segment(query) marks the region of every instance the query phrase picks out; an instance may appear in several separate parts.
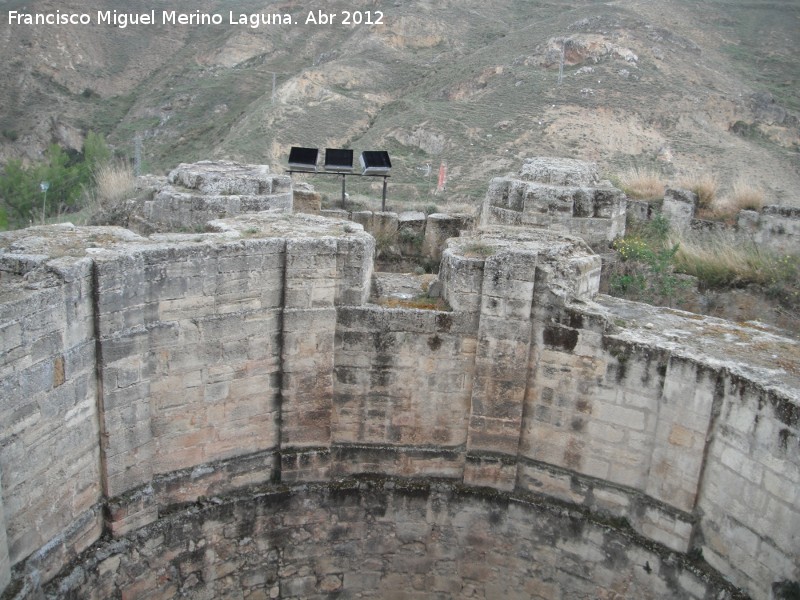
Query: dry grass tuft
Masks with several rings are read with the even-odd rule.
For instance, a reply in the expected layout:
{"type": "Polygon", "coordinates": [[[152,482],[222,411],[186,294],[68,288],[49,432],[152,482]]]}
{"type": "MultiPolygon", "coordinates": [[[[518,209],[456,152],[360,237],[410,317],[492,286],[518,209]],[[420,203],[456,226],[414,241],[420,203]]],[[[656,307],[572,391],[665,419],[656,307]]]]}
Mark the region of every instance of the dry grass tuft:
{"type": "Polygon", "coordinates": [[[711,220],[724,221],[730,223],[734,223],[740,210],[753,210],[760,211],[765,203],[765,195],[762,189],[752,184],[740,180],[735,182],[730,193],[715,199],[710,205],[701,207],[698,213],[698,218],[711,220]]]}
{"type": "Polygon", "coordinates": [[[135,193],[135,179],[132,168],[126,163],[121,161],[112,161],[104,164],[97,169],[94,174],[95,180],[95,194],[97,202],[103,207],[132,197],[135,193]]]}
{"type": "Polygon", "coordinates": [[[753,282],[760,279],[758,265],[763,263],[759,258],[758,249],[753,245],[740,244],[731,236],[716,234],[695,235],[689,232],[673,237],[673,242],[679,244],[675,259],[677,270],[695,276],[713,287],[718,287],[753,282]]]}
{"type": "Polygon", "coordinates": [[[688,232],[678,235],[673,234],[670,243],[679,244],[675,259],[676,270],[697,277],[707,285],[714,287],[738,286],[752,283],[768,285],[781,280],[793,279],[796,260],[791,257],[780,257],[761,249],[753,242],[749,242],[729,232],[701,233],[688,232]]]}
{"type": "Polygon", "coordinates": [[[648,200],[663,198],[665,189],[665,182],[662,174],[652,169],[645,169],[633,168],[621,174],[618,179],[620,187],[630,197],[635,199],[648,200]]]}
{"type": "Polygon", "coordinates": [[[677,183],[681,187],[690,190],[698,196],[698,206],[702,209],[711,209],[717,197],[717,193],[719,185],[716,173],[702,173],[684,177],[677,183]]]}
{"type": "Polygon", "coordinates": [[[765,206],[765,194],[763,190],[753,184],[740,179],[734,183],[731,193],[727,199],[727,203],[736,211],[743,210],[752,210],[759,211],[765,206]]]}

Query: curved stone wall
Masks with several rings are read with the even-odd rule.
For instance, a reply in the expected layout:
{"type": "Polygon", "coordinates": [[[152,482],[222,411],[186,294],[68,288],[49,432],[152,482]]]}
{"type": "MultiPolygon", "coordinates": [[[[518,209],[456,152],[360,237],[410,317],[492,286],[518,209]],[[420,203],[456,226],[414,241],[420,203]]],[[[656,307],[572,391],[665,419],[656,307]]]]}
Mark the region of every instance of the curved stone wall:
{"type": "MultiPolygon", "coordinates": [[[[481,532],[481,518],[509,524],[503,536],[544,516],[526,508],[532,500],[587,521],[586,535],[547,551],[541,538],[493,539],[496,562],[520,565],[514,543],[557,555],[576,568],[553,583],[545,571],[530,571],[530,580],[554,586],[524,592],[541,598],[592,596],[593,584],[609,597],[704,596],[706,587],[684,573],[675,576],[651,555],[695,557],[757,599],[800,580],[800,344],[762,329],[597,296],[599,260],[580,239],[533,231],[490,229],[450,241],[442,259],[442,290],[454,311],[391,309],[369,304],[374,240],[358,224],[307,216],[261,213],[215,222],[213,233],[140,237],[118,228],[76,228],[62,225],[0,234],[0,330],[3,350],[0,406],[0,582],[7,598],[33,598],[71,560],[83,565],[52,585],[104,590],[105,578],[116,572],[113,586],[133,585],[144,575],[135,558],[154,556],[153,569],[171,573],[158,597],[172,597],[192,573],[200,583],[227,577],[243,582],[250,570],[242,556],[226,564],[232,543],[207,558],[177,533],[161,536],[185,517],[188,536],[222,518],[194,502],[243,493],[230,501],[310,535],[296,506],[318,502],[327,522],[317,533],[326,540],[337,535],[325,529],[342,517],[355,524],[364,514],[358,499],[355,516],[323,512],[337,483],[307,495],[301,484],[328,483],[366,475],[446,480],[449,523],[463,510],[453,490],[495,490],[464,509],[481,532]],[[632,579],[624,584],[595,565],[607,563],[606,549],[624,544],[632,579]],[[258,509],[258,489],[271,481],[294,487],[283,509],[258,509]],[[217,566],[172,575],[177,555],[217,566]],[[120,543],[80,554],[106,532],[120,543]],[[486,507],[486,498],[493,497],[509,514],[486,507]]],[[[302,566],[282,580],[247,580],[267,595],[312,593],[346,583],[344,572],[302,566]]],[[[448,537],[464,556],[449,563],[441,585],[455,585],[475,561],[468,532],[448,537]]],[[[234,510],[222,537],[253,550],[254,537],[234,510]]],[[[484,586],[509,585],[517,593],[525,583],[508,573],[481,582],[485,594],[498,589],[484,586]]],[[[383,567],[402,574],[405,563],[394,557],[383,567]]],[[[270,550],[249,560],[273,564],[270,550]]],[[[426,512],[437,505],[426,491],[426,512]]],[[[388,519],[386,526],[402,528],[402,520],[388,519]]]]}
{"type": "Polygon", "coordinates": [[[657,549],[636,536],[588,519],[585,513],[536,503],[531,498],[469,488],[446,481],[401,481],[371,478],[342,483],[262,490],[246,497],[207,501],[115,541],[101,543],[80,557],[79,564],[45,588],[45,598],[224,598],[228,597],[302,599],[340,597],[398,599],[484,598],[569,599],[618,598],[696,600],[740,597],[731,588],[676,554],[657,549]]]}

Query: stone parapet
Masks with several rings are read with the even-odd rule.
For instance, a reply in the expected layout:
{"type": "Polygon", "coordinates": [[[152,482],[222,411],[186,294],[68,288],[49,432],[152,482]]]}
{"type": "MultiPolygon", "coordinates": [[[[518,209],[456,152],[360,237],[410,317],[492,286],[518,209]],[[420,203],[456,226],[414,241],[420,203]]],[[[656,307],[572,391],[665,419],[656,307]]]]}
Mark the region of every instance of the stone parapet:
{"type": "MultiPolygon", "coordinates": [[[[108,223],[123,224],[145,235],[155,232],[204,232],[208,221],[234,217],[238,215],[273,210],[292,213],[293,205],[292,183],[289,176],[272,174],[267,165],[251,165],[225,161],[202,161],[192,164],[180,164],[165,178],[146,176],[137,179],[137,196],[115,206],[106,206],[98,218],[108,223]]],[[[313,198],[304,197],[303,212],[320,212],[318,203],[314,211],[313,198]]]]}
{"type": "Polygon", "coordinates": [[[790,206],[768,205],[759,210],[740,210],[734,215],[735,220],[733,224],[719,220],[697,219],[698,198],[696,194],[689,190],[668,188],[660,208],[645,202],[628,202],[628,216],[638,221],[649,221],[657,215],[664,215],[673,230],[727,235],[745,244],[755,244],[760,248],[778,254],[798,254],[800,247],[800,208],[790,206]]]}
{"type": "Polygon", "coordinates": [[[207,195],[228,196],[257,196],[291,192],[291,181],[289,177],[272,175],[267,165],[255,165],[243,164],[227,161],[201,161],[191,164],[181,164],[170,172],[167,179],[171,184],[207,195]]]}
{"type": "Polygon", "coordinates": [[[144,201],[142,211],[142,219],[161,230],[188,231],[202,232],[208,220],[234,217],[241,214],[277,209],[288,213],[292,210],[291,196],[288,192],[255,196],[235,195],[200,195],[195,193],[179,191],[173,188],[168,188],[157,191],[152,200],[144,201]]]}
{"type": "MultiPolygon", "coordinates": [[[[417,211],[400,212],[356,211],[349,214],[349,218],[363,226],[366,232],[374,236],[376,240],[378,253],[376,257],[380,264],[390,266],[394,263],[403,265],[405,261],[412,261],[433,268],[439,265],[447,239],[457,237],[464,231],[470,230],[475,224],[475,217],[467,214],[455,214],[433,213],[428,215],[417,211]]],[[[347,218],[348,213],[338,213],[338,217],[347,218]]]]}
{"type": "Polygon", "coordinates": [[[528,159],[517,177],[499,177],[492,180],[484,201],[481,220],[483,225],[503,225],[541,228],[560,233],[574,234],[581,237],[592,246],[604,246],[625,232],[626,199],[624,193],[605,182],[598,181],[595,164],[569,159],[528,159]]]}
{"type": "Polygon", "coordinates": [[[739,232],[749,237],[757,244],[778,253],[793,254],[800,252],[800,208],[781,206],[765,206],[761,212],[751,211],[741,211],[738,216],[737,223],[737,228],[739,232]]]}
{"type": "Polygon", "coordinates": [[[525,159],[519,173],[522,180],[533,181],[559,186],[588,186],[597,185],[600,179],[598,169],[595,163],[575,159],[561,158],[536,157],[525,159]]]}
{"type": "Polygon", "coordinates": [[[664,200],[660,211],[669,222],[670,226],[677,231],[683,231],[689,229],[695,214],[698,204],[698,199],[697,194],[689,190],[673,188],[667,188],[665,192],[664,200]]]}

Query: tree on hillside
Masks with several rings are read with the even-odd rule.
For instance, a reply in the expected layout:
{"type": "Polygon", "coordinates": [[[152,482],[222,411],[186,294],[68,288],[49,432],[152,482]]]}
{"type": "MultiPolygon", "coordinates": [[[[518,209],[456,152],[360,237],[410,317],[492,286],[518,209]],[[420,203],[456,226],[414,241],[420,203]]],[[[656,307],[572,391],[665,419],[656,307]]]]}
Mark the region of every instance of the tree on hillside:
{"type": "Polygon", "coordinates": [[[32,212],[39,185],[34,183],[31,170],[24,167],[22,161],[18,159],[11,159],[6,165],[0,178],[0,197],[6,217],[16,224],[23,224],[29,222],[34,217],[32,212]]]}
{"type": "Polygon", "coordinates": [[[55,143],[48,147],[45,161],[26,166],[18,159],[11,159],[0,173],[0,228],[25,226],[44,217],[75,211],[80,208],[80,202],[86,188],[94,185],[94,172],[111,159],[111,152],[101,135],[90,132],[85,138],[83,152],[70,154],[55,143]],[[42,182],[48,182],[49,186],[45,194],[40,187],[42,182]]]}

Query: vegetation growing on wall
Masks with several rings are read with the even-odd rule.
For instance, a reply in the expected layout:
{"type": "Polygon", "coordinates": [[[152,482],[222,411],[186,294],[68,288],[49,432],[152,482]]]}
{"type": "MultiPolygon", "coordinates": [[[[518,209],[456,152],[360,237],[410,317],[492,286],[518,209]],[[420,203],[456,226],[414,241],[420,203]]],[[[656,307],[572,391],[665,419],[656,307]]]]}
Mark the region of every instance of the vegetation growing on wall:
{"type": "Polygon", "coordinates": [[[680,233],[672,231],[666,218],[659,214],[647,223],[632,222],[627,225],[626,236],[613,241],[612,247],[617,250],[620,261],[613,268],[610,280],[610,290],[613,295],[659,305],[680,306],[694,282],[684,276],[694,276],[702,288],[720,289],[743,287],[753,284],[760,286],[767,295],[777,299],[784,307],[794,311],[800,311],[800,254],[778,254],[758,246],[755,242],[724,232],[694,232],[680,233]]]}
{"type": "Polygon", "coordinates": [[[663,198],[666,185],[663,175],[656,170],[652,169],[634,167],[617,176],[611,176],[612,183],[624,191],[628,197],[636,199],[649,200],[663,198]]]}
{"type": "Polygon", "coordinates": [[[796,309],[800,307],[800,255],[778,254],[758,246],[755,242],[723,232],[709,232],[707,233],[689,233],[679,236],[672,236],[677,242],[678,249],[675,255],[675,267],[678,271],[697,277],[703,285],[714,288],[735,287],[754,284],[762,286],[768,295],[775,297],[785,306],[796,309]]]}
{"type": "Polygon", "coordinates": [[[613,295],[639,301],[668,306],[679,305],[691,284],[684,278],[680,278],[676,273],[675,258],[680,246],[670,240],[670,231],[668,219],[659,214],[652,220],[643,224],[634,222],[627,224],[626,236],[615,240],[611,246],[618,252],[621,261],[614,266],[610,281],[610,290],[613,295]]]}

